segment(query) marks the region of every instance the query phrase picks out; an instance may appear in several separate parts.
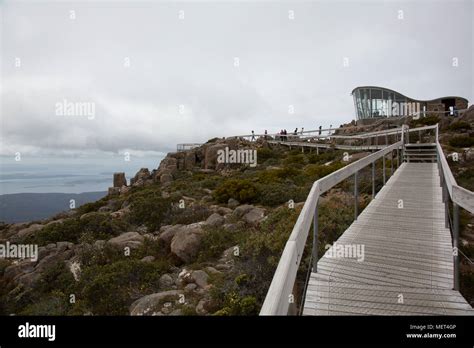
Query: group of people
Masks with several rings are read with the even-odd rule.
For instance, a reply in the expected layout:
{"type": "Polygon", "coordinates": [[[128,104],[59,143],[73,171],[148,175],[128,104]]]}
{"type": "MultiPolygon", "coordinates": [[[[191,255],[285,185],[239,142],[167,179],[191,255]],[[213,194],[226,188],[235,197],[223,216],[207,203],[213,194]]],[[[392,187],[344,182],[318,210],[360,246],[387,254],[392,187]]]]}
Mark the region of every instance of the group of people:
{"type": "MultiPolygon", "coordinates": [[[[279,133],[280,134],[276,136],[276,140],[285,141],[289,140],[288,139],[288,133],[286,129],[281,129],[279,133]]],[[[303,135],[304,131],[304,127],[303,126],[299,132],[297,127],[295,129],[292,134],[293,136],[297,136],[299,134],[303,135]]],[[[255,133],[253,129],[251,132],[251,141],[255,141],[256,139],[255,133]]],[[[268,133],[266,129],[264,132],[264,139],[268,139],[268,133]]],[[[319,135],[321,135],[322,131],[322,126],[319,126],[319,135]]],[[[332,132],[328,131],[329,135],[332,132]]],[[[330,130],[332,127],[332,125],[330,125],[330,130]]]]}
{"type": "MultiPolygon", "coordinates": [[[[288,133],[286,129],[282,129],[281,131],[280,129],[279,135],[280,141],[287,141],[288,139],[288,133]]],[[[294,133],[293,131],[293,136],[297,136],[299,134],[297,133],[303,134],[304,130],[303,126],[299,132],[297,127],[296,129],[295,127],[294,133]]]]}

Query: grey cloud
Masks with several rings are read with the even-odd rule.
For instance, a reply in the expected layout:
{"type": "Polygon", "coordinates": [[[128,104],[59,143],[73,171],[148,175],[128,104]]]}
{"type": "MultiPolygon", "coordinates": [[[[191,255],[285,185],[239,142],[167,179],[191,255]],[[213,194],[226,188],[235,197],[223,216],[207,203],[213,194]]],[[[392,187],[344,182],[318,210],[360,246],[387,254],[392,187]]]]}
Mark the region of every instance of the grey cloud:
{"type": "Polygon", "coordinates": [[[70,151],[74,152],[171,151],[178,142],[201,142],[216,136],[279,130],[285,128],[337,125],[350,121],[354,114],[350,90],[359,85],[381,85],[416,98],[431,98],[447,95],[460,95],[473,100],[472,61],[472,1],[433,1],[418,0],[411,2],[342,1],[260,2],[87,2],[82,4],[59,2],[42,3],[5,1],[0,6],[3,18],[1,55],[3,62],[0,154],[9,154],[18,150],[36,153],[70,151]],[[54,103],[63,100],[96,102],[95,120],[55,116],[54,103]],[[15,57],[21,57],[22,68],[14,68],[15,57]],[[460,64],[457,68],[451,66],[452,57],[458,57],[460,64]],[[178,20],[178,10],[185,10],[185,20],[178,20]],[[124,69],[124,57],[130,58],[131,66],[124,69]],[[288,10],[294,10],[295,20],[288,20],[288,10]],[[234,56],[240,59],[240,67],[233,67],[234,56]],[[77,18],[73,22],[68,16],[72,8],[77,18]],[[349,67],[342,67],[343,57],[349,58],[349,67]],[[288,114],[288,105],[293,105],[296,113],[288,114]],[[401,22],[396,15],[403,9],[404,18],[401,22]],[[179,113],[179,105],[184,105],[183,113],[179,113]]]}

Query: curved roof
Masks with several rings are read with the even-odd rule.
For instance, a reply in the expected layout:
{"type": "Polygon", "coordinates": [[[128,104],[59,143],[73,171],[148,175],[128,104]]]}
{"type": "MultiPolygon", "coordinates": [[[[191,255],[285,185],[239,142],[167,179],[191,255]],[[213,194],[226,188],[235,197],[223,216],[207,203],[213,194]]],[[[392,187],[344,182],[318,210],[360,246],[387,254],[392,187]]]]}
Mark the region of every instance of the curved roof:
{"type": "Polygon", "coordinates": [[[394,90],[388,88],[377,86],[358,86],[352,90],[351,95],[358,89],[370,88],[381,89],[390,92],[396,93],[408,99],[419,102],[431,102],[442,99],[451,98],[456,98],[461,99],[468,103],[468,100],[465,98],[457,96],[448,96],[437,98],[436,98],[429,100],[424,100],[412,98],[394,90]]]}

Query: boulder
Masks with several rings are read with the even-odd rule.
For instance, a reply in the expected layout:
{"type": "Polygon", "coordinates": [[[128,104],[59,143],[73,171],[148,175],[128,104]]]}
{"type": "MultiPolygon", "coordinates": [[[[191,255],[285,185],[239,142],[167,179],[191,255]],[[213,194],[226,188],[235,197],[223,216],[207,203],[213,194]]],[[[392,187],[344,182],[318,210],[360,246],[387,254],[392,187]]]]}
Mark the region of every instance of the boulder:
{"type": "Polygon", "coordinates": [[[176,232],[172,239],[171,246],[171,252],[181,259],[183,261],[187,263],[191,262],[198,253],[201,242],[202,235],[204,232],[202,228],[200,223],[193,223],[195,224],[186,225],[179,228],[176,232]]]}
{"type": "Polygon", "coordinates": [[[58,252],[62,252],[68,250],[72,250],[74,248],[74,244],[70,242],[57,242],[56,245],[58,252]]]}
{"type": "Polygon", "coordinates": [[[212,274],[216,275],[221,274],[223,273],[219,271],[215,268],[210,266],[205,268],[207,273],[212,275],[212,274]]]}
{"type": "Polygon", "coordinates": [[[42,272],[46,270],[51,268],[54,264],[58,262],[67,260],[74,256],[74,252],[71,250],[67,250],[63,252],[58,252],[52,253],[43,258],[37,265],[34,271],[37,272],[42,272]]]}
{"type": "Polygon", "coordinates": [[[43,228],[43,225],[39,224],[33,224],[28,227],[20,230],[19,230],[17,234],[17,237],[21,239],[26,238],[34,234],[43,228]]]}
{"type": "Polygon", "coordinates": [[[220,205],[217,209],[217,213],[222,214],[220,215],[225,215],[230,214],[234,211],[230,208],[224,207],[220,207],[220,205]]]}
{"type": "Polygon", "coordinates": [[[256,225],[265,218],[265,210],[262,208],[257,207],[252,209],[245,214],[242,219],[247,223],[251,225],[256,225]]]}
{"type": "Polygon", "coordinates": [[[239,206],[241,204],[238,201],[232,198],[229,199],[227,204],[229,208],[233,209],[239,206]]]}
{"type": "Polygon", "coordinates": [[[128,247],[132,248],[137,248],[143,243],[144,239],[144,237],[137,232],[126,232],[116,237],[112,238],[107,241],[107,244],[121,248],[128,247]]]}
{"type": "Polygon", "coordinates": [[[179,295],[182,294],[182,291],[176,290],[169,290],[167,291],[161,292],[148,295],[141,298],[132,303],[130,307],[130,314],[134,316],[147,315],[155,315],[159,313],[162,307],[161,305],[164,301],[168,300],[167,302],[171,301],[175,301],[179,300],[179,295]]]}
{"type": "Polygon", "coordinates": [[[115,219],[120,219],[124,217],[130,213],[131,211],[130,206],[127,206],[110,214],[111,217],[115,219]]]}
{"type": "Polygon", "coordinates": [[[204,288],[208,285],[208,282],[207,281],[209,277],[207,273],[201,270],[195,270],[197,271],[193,271],[191,275],[194,281],[199,287],[204,288]]]}
{"type": "Polygon", "coordinates": [[[195,310],[198,315],[205,315],[209,312],[206,309],[206,308],[208,304],[208,300],[206,299],[201,299],[198,303],[195,310]]]}
{"type": "Polygon", "coordinates": [[[150,263],[154,261],[155,261],[155,257],[153,256],[146,256],[144,257],[140,260],[140,261],[148,263],[150,263]]]}
{"type": "Polygon", "coordinates": [[[184,291],[187,292],[191,292],[195,290],[196,290],[197,286],[195,283],[191,283],[187,284],[184,288],[184,291]]]}
{"type": "Polygon", "coordinates": [[[216,227],[220,226],[224,224],[224,218],[220,215],[218,213],[214,213],[208,217],[205,222],[205,225],[208,226],[212,227],[216,227]]]}
{"type": "Polygon", "coordinates": [[[252,205],[241,205],[234,209],[233,214],[235,216],[239,218],[243,217],[246,214],[253,209],[254,209],[254,206],[252,205]]]}
{"type": "Polygon", "coordinates": [[[177,231],[181,229],[183,225],[179,224],[177,225],[170,225],[164,226],[160,228],[160,233],[158,237],[159,240],[163,241],[168,248],[171,244],[173,238],[177,231]]]}
{"type": "Polygon", "coordinates": [[[159,284],[160,288],[168,288],[174,285],[174,281],[173,277],[169,274],[163,274],[159,279],[159,284]]]}

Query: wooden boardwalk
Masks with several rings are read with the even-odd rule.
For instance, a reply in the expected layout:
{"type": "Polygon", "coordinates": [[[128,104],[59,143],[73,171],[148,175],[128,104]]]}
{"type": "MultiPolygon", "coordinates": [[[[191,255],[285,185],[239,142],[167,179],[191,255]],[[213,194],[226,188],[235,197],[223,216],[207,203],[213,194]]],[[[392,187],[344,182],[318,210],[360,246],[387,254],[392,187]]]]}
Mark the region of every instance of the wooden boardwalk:
{"type": "Polygon", "coordinates": [[[306,294],[303,315],[474,315],[474,311],[458,291],[453,290],[453,257],[450,230],[445,227],[445,213],[437,165],[436,163],[403,163],[354,223],[342,234],[335,244],[341,246],[363,247],[363,258],[345,257],[331,257],[329,250],[318,262],[318,272],[311,275],[306,294]]]}

